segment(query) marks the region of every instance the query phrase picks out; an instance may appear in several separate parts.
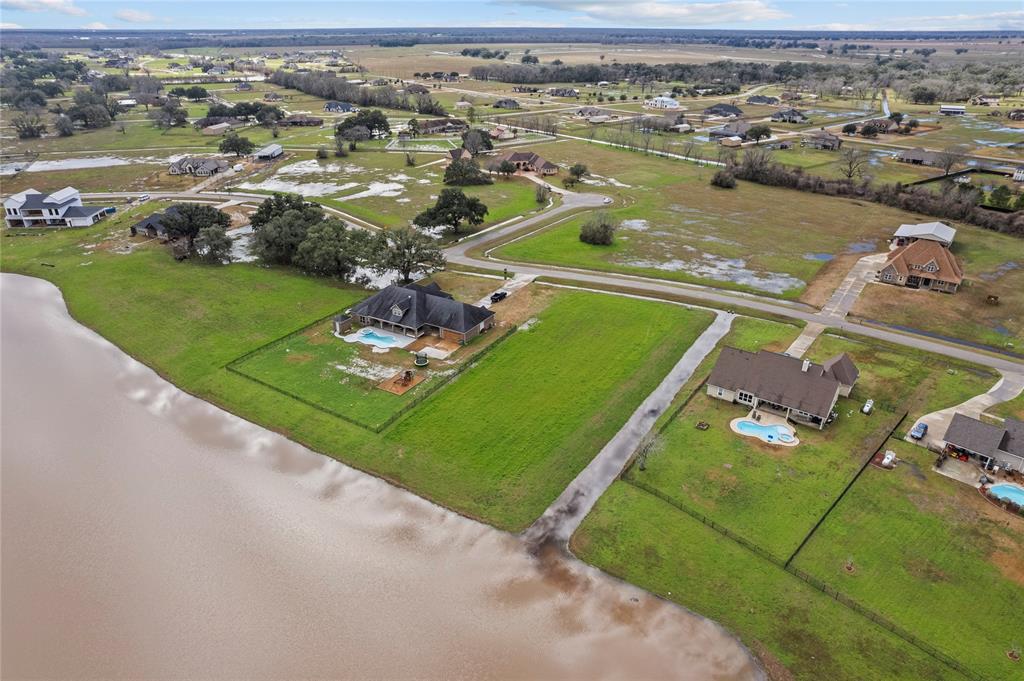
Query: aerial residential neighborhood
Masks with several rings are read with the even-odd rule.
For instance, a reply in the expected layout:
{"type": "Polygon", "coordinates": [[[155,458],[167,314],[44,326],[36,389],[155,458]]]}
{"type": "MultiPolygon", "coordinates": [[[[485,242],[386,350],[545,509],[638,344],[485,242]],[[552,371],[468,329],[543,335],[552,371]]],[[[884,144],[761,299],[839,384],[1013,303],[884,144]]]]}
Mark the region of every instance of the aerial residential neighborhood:
{"type": "Polygon", "coordinates": [[[771,681],[995,681],[1024,678],[1024,35],[1016,6],[990,0],[963,7],[788,2],[454,3],[302,4],[34,2],[4,2],[0,35],[2,427],[3,678],[716,679],[771,681]]]}

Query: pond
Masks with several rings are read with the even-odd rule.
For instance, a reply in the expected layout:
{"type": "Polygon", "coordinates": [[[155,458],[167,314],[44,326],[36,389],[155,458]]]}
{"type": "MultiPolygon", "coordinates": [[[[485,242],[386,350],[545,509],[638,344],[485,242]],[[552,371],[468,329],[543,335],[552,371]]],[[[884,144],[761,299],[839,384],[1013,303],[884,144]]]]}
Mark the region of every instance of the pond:
{"type": "Polygon", "coordinates": [[[9,677],[90,678],[413,678],[712,678],[729,681],[765,678],[747,650],[719,626],[559,553],[530,556],[520,539],[460,516],[306,448],[181,391],[70,317],[56,288],[40,280],[0,274],[3,380],[3,422],[3,579],[4,675],[9,677]]]}

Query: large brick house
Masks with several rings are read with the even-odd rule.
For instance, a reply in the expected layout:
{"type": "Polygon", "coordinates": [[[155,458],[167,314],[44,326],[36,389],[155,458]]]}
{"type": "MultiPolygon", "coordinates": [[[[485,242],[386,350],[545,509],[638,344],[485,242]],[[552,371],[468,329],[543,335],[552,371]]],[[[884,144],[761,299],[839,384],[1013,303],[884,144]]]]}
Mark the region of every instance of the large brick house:
{"type": "Polygon", "coordinates": [[[886,264],[878,271],[877,278],[882,282],[904,287],[925,289],[955,294],[963,279],[963,271],[958,259],[938,241],[919,239],[904,246],[900,246],[889,253],[886,264]]]}
{"type": "Polygon", "coordinates": [[[730,347],[724,347],[707,382],[707,394],[711,397],[782,415],[790,420],[822,429],[829,421],[839,396],[849,396],[859,376],[859,371],[848,355],[844,353],[831,358],[821,365],[783,354],[763,350],[753,353],[730,347]]]}
{"type": "Polygon", "coordinates": [[[414,284],[403,286],[391,285],[353,307],[349,314],[365,326],[373,326],[414,338],[426,335],[431,335],[465,344],[471,339],[493,327],[495,323],[494,313],[486,308],[460,302],[444,291],[435,282],[425,286],[414,284]]]}
{"type": "Polygon", "coordinates": [[[495,173],[503,162],[508,161],[514,165],[517,171],[533,172],[542,175],[552,175],[558,173],[558,166],[544,159],[534,152],[520,151],[508,151],[493,158],[487,168],[495,173]]]}

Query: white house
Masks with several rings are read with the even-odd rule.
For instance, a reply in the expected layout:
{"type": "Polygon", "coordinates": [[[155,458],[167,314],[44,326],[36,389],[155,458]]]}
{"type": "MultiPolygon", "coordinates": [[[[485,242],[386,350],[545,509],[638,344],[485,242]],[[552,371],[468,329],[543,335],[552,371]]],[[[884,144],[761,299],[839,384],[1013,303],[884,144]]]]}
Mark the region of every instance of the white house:
{"type": "Polygon", "coordinates": [[[1015,169],[1013,175],[1013,180],[1017,182],[1024,182],[1024,165],[1015,169]]]}
{"type": "Polygon", "coordinates": [[[7,226],[13,228],[36,227],[85,227],[93,224],[106,217],[108,209],[101,206],[84,206],[79,191],[71,187],[67,187],[47,196],[32,188],[8,197],[4,202],[5,219],[7,226]]]}
{"type": "Polygon", "coordinates": [[[645,101],[644,106],[648,108],[662,109],[669,110],[681,108],[680,104],[674,99],[668,96],[662,95],[645,101]]]}

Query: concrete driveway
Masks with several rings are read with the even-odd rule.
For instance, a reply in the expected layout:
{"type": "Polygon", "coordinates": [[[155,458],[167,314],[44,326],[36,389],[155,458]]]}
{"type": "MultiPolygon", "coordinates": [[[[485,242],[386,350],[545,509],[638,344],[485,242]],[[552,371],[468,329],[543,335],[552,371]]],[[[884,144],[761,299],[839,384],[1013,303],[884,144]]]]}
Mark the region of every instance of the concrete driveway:
{"type": "MultiPolygon", "coordinates": [[[[905,435],[907,441],[927,447],[940,447],[954,414],[959,413],[978,419],[983,412],[997,404],[1016,398],[1024,389],[1024,372],[1003,372],[1002,377],[991,389],[960,404],[927,414],[918,419],[915,423],[924,423],[928,425],[928,434],[920,441],[916,441],[905,435]]],[[[915,424],[910,424],[910,429],[915,424]]]]}

